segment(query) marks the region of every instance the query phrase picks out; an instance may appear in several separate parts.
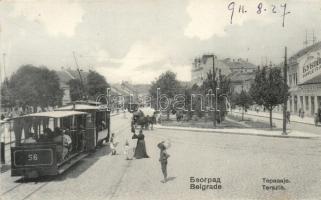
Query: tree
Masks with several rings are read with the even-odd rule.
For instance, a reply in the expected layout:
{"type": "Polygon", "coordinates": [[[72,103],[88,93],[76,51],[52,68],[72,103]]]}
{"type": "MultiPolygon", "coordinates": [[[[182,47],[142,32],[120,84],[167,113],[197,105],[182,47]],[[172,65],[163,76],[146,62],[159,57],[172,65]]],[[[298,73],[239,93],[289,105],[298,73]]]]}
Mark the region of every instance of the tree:
{"type": "Polygon", "coordinates": [[[86,82],[83,82],[79,79],[71,79],[68,83],[68,84],[70,88],[70,95],[71,101],[73,101],[80,100],[84,98],[87,99],[96,100],[97,96],[102,95],[106,95],[107,93],[107,88],[110,87],[105,78],[105,77],[94,71],[90,70],[86,78],[86,82]]]}
{"type": "Polygon", "coordinates": [[[284,81],[282,74],[281,68],[270,68],[264,67],[264,68],[256,72],[255,80],[250,89],[250,94],[256,104],[264,106],[270,113],[270,126],[272,129],[272,112],[275,106],[282,104],[286,101],[286,98],[289,94],[288,87],[284,81]]]}
{"type": "Polygon", "coordinates": [[[10,108],[14,106],[14,102],[15,102],[11,93],[11,92],[8,87],[9,83],[9,81],[7,77],[2,84],[1,82],[1,104],[3,107],[10,108]]]}
{"type": "Polygon", "coordinates": [[[49,106],[61,105],[63,93],[63,91],[60,87],[59,83],[59,79],[55,71],[48,70],[46,67],[36,67],[32,65],[24,65],[18,69],[16,73],[13,74],[8,82],[8,93],[11,97],[9,98],[12,105],[21,106],[24,110],[27,106],[31,106],[35,108],[39,106],[43,109],[49,106]]]}
{"type": "Polygon", "coordinates": [[[69,86],[70,96],[71,101],[74,101],[82,99],[83,96],[82,85],[81,81],[78,79],[71,79],[68,83],[69,86]]]}
{"type": "Polygon", "coordinates": [[[235,105],[241,106],[242,108],[242,120],[244,120],[244,110],[245,112],[247,108],[248,109],[251,104],[252,106],[252,99],[250,95],[246,91],[242,90],[240,94],[236,94],[236,98],[235,105]]]}
{"type": "Polygon", "coordinates": [[[105,78],[105,77],[94,71],[92,71],[90,70],[88,75],[87,76],[87,81],[86,86],[87,92],[89,96],[89,99],[96,100],[96,97],[99,95],[106,95],[107,93],[107,88],[110,87],[105,78]]]}
{"type": "Polygon", "coordinates": [[[180,92],[181,91],[181,87],[179,82],[176,78],[176,74],[170,71],[166,71],[166,72],[162,74],[154,81],[153,81],[150,89],[149,92],[152,98],[152,102],[154,103],[153,107],[157,108],[158,107],[157,104],[160,103],[156,101],[157,97],[157,88],[160,88],[160,93],[166,95],[169,101],[169,104],[166,110],[167,112],[167,119],[169,119],[169,114],[171,110],[172,104],[171,106],[174,96],[180,92]]]}
{"type": "Polygon", "coordinates": [[[203,91],[204,91],[206,95],[210,89],[211,89],[214,94],[217,88],[217,110],[221,110],[219,111],[224,119],[226,112],[226,101],[231,98],[231,82],[229,78],[222,74],[215,71],[214,70],[214,74],[210,71],[211,72],[207,73],[207,77],[203,82],[203,83],[201,87],[203,91]]]}

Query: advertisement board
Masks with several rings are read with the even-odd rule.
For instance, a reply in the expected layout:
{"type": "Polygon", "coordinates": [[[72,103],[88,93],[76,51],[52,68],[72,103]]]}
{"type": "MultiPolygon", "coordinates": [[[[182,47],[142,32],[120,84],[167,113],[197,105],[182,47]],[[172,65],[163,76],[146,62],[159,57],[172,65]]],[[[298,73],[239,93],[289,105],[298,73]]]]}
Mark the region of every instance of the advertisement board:
{"type": "Polygon", "coordinates": [[[303,84],[316,77],[321,76],[321,49],[315,51],[309,52],[298,58],[298,84],[303,84]]]}

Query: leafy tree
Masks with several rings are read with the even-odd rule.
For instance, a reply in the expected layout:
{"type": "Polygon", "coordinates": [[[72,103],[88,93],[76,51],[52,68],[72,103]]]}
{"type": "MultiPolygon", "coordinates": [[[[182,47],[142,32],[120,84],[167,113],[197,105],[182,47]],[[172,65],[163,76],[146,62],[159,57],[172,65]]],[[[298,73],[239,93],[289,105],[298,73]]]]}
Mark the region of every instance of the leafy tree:
{"type": "Polygon", "coordinates": [[[280,104],[283,104],[289,94],[288,87],[284,81],[282,74],[281,68],[270,68],[264,67],[264,68],[256,72],[255,80],[250,89],[250,94],[252,98],[256,104],[264,106],[270,113],[270,126],[272,129],[272,112],[275,107],[280,104]]]}
{"type": "Polygon", "coordinates": [[[10,108],[14,106],[14,102],[15,102],[11,93],[11,92],[8,87],[9,83],[9,81],[7,77],[3,83],[1,83],[1,104],[3,107],[10,108]]]}
{"type": "MultiPolygon", "coordinates": [[[[220,74],[222,73],[217,73],[217,71],[214,71],[214,75],[212,72],[207,73],[207,77],[203,82],[202,86],[201,87],[203,91],[204,91],[206,95],[210,89],[211,89],[214,95],[217,89],[217,110],[220,110],[220,112],[223,118],[225,118],[224,117],[226,113],[226,101],[231,98],[231,82],[229,78],[224,75],[220,74]]],[[[214,101],[213,105],[216,102],[214,101]]]]}
{"type": "Polygon", "coordinates": [[[90,99],[95,100],[97,96],[102,94],[106,95],[107,93],[107,88],[110,87],[105,78],[105,77],[94,71],[89,71],[87,78],[86,88],[90,99]]]}
{"type": "Polygon", "coordinates": [[[94,71],[89,71],[89,72],[84,83],[79,79],[71,79],[68,83],[68,84],[70,88],[70,95],[71,101],[74,101],[84,99],[96,100],[97,96],[100,95],[106,95],[107,93],[107,88],[110,87],[105,78],[105,77],[94,71]]]}
{"type": "Polygon", "coordinates": [[[185,107],[187,108],[188,120],[192,118],[193,113],[194,113],[199,117],[203,117],[205,113],[204,112],[206,108],[205,108],[207,104],[205,97],[205,93],[202,89],[201,87],[200,87],[196,84],[195,84],[191,87],[186,87],[184,88],[185,98],[185,107]],[[199,94],[203,96],[203,99],[200,99],[200,96],[196,96],[199,95],[199,94]],[[191,95],[196,95],[194,96],[191,95]],[[192,100],[190,99],[193,98],[192,100]]]}
{"type": "Polygon", "coordinates": [[[242,90],[240,94],[236,94],[236,98],[235,105],[241,106],[242,108],[242,120],[244,120],[244,111],[250,107],[251,104],[252,106],[252,99],[251,97],[246,91],[242,90]]]}
{"type": "Polygon", "coordinates": [[[27,106],[31,106],[35,108],[39,106],[43,109],[49,106],[61,105],[63,93],[63,91],[60,87],[59,83],[59,79],[55,71],[48,70],[46,67],[41,67],[41,68],[30,65],[24,65],[17,70],[17,72],[12,75],[8,83],[8,93],[11,97],[10,98],[11,104],[21,106],[24,110],[27,106]]]}
{"type": "Polygon", "coordinates": [[[166,71],[166,72],[162,74],[154,81],[153,81],[151,86],[149,92],[152,98],[153,106],[153,107],[157,108],[158,107],[156,104],[156,103],[160,103],[156,101],[157,97],[157,88],[160,88],[160,93],[166,95],[170,103],[168,104],[170,104],[167,108],[167,119],[169,119],[169,115],[171,110],[172,105],[174,96],[179,93],[180,90],[181,92],[181,86],[179,82],[176,78],[176,74],[170,71],[166,71]]]}
{"type": "Polygon", "coordinates": [[[82,99],[83,96],[82,85],[81,81],[78,79],[72,79],[68,82],[70,93],[70,97],[71,101],[74,101],[82,99]]]}

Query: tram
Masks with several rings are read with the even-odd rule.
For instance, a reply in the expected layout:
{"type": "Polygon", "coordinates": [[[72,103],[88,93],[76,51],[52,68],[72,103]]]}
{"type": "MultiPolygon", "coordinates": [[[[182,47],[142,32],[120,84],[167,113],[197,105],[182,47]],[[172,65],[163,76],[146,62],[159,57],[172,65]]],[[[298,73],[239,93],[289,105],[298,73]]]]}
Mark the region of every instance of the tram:
{"type": "Polygon", "coordinates": [[[62,111],[74,110],[78,111],[90,113],[92,117],[91,120],[93,122],[94,126],[87,130],[93,133],[94,133],[94,137],[93,141],[91,141],[93,147],[97,147],[95,146],[100,145],[104,142],[108,142],[110,137],[110,112],[107,108],[107,106],[100,103],[101,102],[80,101],[76,101],[72,103],[72,104],[61,107],[55,110],[62,111]]]}
{"type": "Polygon", "coordinates": [[[11,176],[23,176],[27,178],[33,178],[46,175],[56,175],[63,172],[78,161],[86,156],[92,147],[90,141],[92,141],[94,137],[93,133],[87,130],[92,129],[93,125],[92,117],[90,113],[75,111],[53,111],[51,112],[43,112],[30,114],[10,119],[10,123],[11,127],[14,132],[14,142],[11,147],[11,176]]]}

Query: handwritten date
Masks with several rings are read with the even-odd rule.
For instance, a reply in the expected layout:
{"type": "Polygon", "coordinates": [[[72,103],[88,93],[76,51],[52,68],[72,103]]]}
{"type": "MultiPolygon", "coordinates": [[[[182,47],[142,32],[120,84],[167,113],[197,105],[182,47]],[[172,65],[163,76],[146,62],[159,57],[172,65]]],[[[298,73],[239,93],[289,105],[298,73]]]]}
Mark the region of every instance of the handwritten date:
{"type": "MultiPolygon", "coordinates": [[[[260,1],[257,5],[256,10],[257,11],[255,11],[257,15],[261,15],[264,13],[279,14],[277,13],[281,14],[282,20],[282,27],[286,26],[285,25],[285,19],[286,15],[290,14],[292,12],[288,11],[287,10],[287,5],[288,4],[284,3],[280,5],[265,5],[261,2],[260,1]]],[[[227,9],[231,12],[230,15],[230,24],[233,24],[233,19],[234,15],[239,14],[245,15],[248,11],[246,8],[246,6],[241,4],[237,4],[237,3],[233,1],[228,4],[227,9]]]]}

